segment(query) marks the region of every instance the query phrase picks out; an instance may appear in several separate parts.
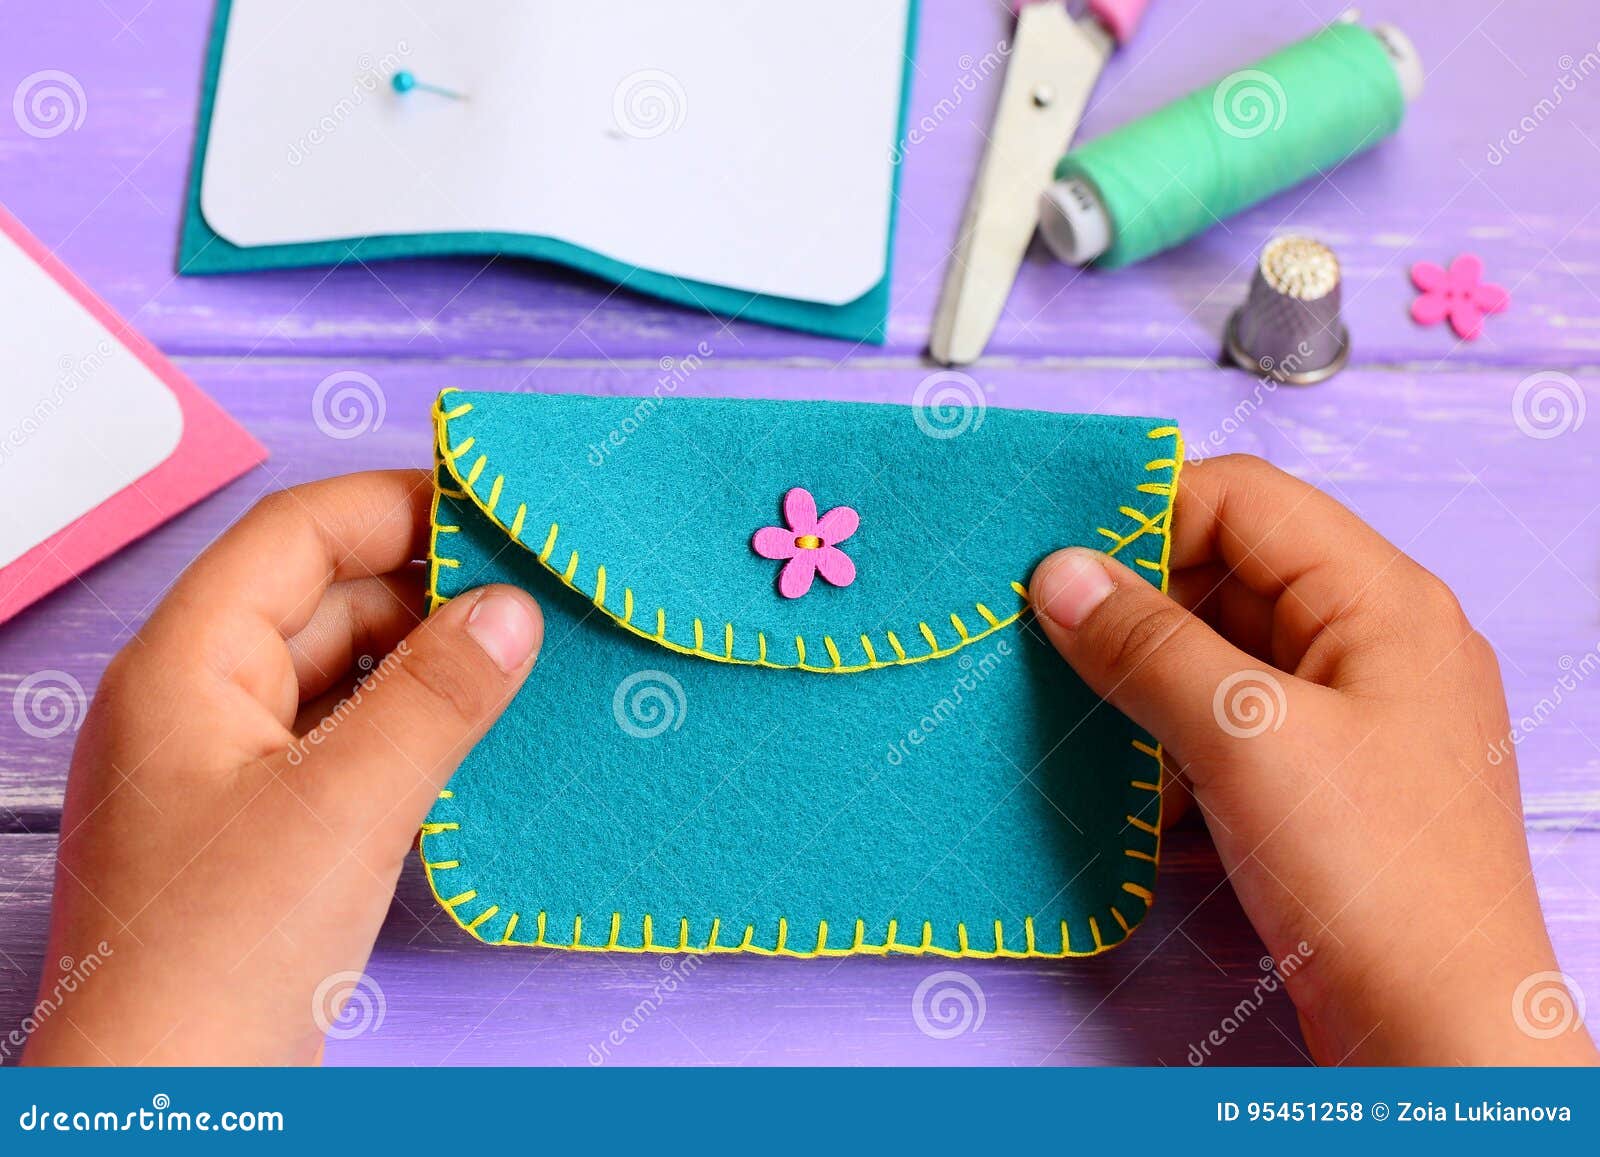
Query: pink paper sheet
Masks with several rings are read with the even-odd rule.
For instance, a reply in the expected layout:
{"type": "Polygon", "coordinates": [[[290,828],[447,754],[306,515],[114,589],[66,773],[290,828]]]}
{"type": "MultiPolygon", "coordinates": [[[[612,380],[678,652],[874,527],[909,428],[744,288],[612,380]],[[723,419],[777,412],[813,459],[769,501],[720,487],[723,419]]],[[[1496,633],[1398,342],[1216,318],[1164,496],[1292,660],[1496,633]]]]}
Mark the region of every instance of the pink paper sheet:
{"type": "Polygon", "coordinates": [[[266,450],[72,273],[0,205],[0,229],[109,330],[174,393],[183,414],[183,434],[177,447],[167,459],[87,514],[52,535],[0,571],[0,622],[4,621],[105,558],[265,460],[266,450]]]}

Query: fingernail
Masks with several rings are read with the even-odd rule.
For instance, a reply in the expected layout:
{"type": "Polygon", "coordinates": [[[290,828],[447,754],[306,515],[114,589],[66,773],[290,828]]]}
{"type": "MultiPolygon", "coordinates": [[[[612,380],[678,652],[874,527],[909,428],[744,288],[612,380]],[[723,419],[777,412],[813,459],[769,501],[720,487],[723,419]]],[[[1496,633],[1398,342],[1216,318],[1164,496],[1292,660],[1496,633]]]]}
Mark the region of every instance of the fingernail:
{"type": "Polygon", "coordinates": [[[1081,548],[1070,548],[1051,555],[1041,564],[1033,579],[1032,592],[1036,609],[1063,627],[1076,630],[1117,586],[1103,562],[1103,555],[1081,548]]]}
{"type": "Polygon", "coordinates": [[[506,591],[490,590],[481,596],[471,610],[466,621],[466,631],[502,671],[509,674],[521,668],[528,660],[538,642],[538,627],[526,601],[506,591]]]}

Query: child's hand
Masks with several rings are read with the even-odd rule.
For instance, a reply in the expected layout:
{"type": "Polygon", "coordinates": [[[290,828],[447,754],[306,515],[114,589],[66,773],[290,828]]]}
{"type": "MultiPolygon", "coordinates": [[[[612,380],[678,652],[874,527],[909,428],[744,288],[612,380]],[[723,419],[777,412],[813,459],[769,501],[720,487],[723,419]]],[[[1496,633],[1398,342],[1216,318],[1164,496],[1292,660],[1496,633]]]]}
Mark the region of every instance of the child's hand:
{"type": "Polygon", "coordinates": [[[1512,1005],[1535,998],[1518,985],[1557,968],[1531,875],[1505,699],[1493,650],[1469,625],[1451,591],[1338,503],[1258,459],[1231,457],[1185,466],[1173,521],[1171,600],[1113,560],[1087,550],[1062,551],[1043,562],[1032,579],[1032,598],[1049,638],[1089,685],[1158,737],[1180,782],[1166,797],[1192,790],[1240,901],[1273,957],[1305,961],[1287,981],[1312,1055],[1322,1063],[1593,1063],[1595,1048],[1582,1028],[1545,1040],[1518,1030],[1539,1010],[1512,1005]]]}
{"type": "Polygon", "coordinates": [[[364,967],[419,824],[443,783],[526,678],[543,637],[539,608],[523,591],[491,586],[456,599],[419,625],[427,576],[413,561],[426,555],[431,482],[423,471],[353,475],[290,490],[264,500],[199,558],[105,674],[75,750],[64,809],[48,959],[99,957],[101,964],[33,1034],[25,1059],[53,1063],[293,1063],[317,1059],[331,1007],[312,1008],[319,985],[364,967]],[[382,660],[352,694],[362,657],[382,660]]]}

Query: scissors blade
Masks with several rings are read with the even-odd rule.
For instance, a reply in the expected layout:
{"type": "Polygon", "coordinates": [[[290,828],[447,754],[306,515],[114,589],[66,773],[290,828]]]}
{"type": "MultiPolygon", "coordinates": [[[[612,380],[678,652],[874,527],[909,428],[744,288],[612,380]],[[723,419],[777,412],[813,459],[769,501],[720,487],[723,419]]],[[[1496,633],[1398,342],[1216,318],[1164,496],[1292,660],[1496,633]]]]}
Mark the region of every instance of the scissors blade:
{"type": "Polygon", "coordinates": [[[1038,218],[1038,203],[1073,135],[1113,44],[1107,32],[1093,16],[1074,21],[1063,3],[1033,3],[1021,9],[991,139],[968,203],[957,247],[948,269],[930,339],[930,352],[937,361],[950,365],[969,363],[981,355],[1009,295],[1038,218]]]}

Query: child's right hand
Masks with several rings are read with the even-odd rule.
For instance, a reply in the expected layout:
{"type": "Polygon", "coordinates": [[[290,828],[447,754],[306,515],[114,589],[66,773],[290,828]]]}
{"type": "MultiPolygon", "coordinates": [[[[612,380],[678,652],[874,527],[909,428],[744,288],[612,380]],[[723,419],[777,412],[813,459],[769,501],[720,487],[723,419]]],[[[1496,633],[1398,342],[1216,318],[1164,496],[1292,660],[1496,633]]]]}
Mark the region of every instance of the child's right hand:
{"type": "Polygon", "coordinates": [[[1286,981],[1313,1056],[1321,1063],[1595,1063],[1595,1046],[1571,1013],[1572,1031],[1534,1036],[1553,1001],[1567,1001],[1539,906],[1524,832],[1510,723],[1494,650],[1471,626],[1446,586],[1329,497],[1257,459],[1234,456],[1185,466],[1173,518],[1171,599],[1104,554],[1074,548],[1051,556],[1033,574],[1031,593],[1043,629],[1084,681],[1159,738],[1175,778],[1165,798],[1192,791],[1243,907],[1274,958],[1304,960],[1286,981]]]}

